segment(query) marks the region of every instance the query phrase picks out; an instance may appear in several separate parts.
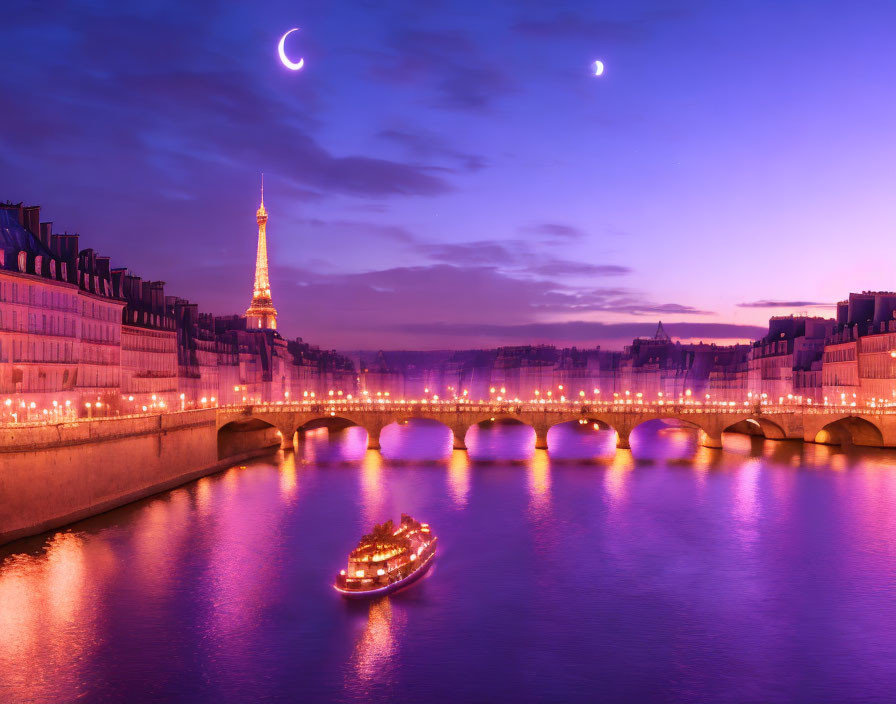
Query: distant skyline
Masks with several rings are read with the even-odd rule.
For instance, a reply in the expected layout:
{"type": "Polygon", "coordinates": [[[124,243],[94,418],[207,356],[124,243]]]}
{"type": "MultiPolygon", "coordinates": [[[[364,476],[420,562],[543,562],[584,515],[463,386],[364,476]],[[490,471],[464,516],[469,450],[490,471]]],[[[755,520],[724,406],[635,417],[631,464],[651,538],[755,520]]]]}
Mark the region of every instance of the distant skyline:
{"type": "Polygon", "coordinates": [[[322,5],[275,2],[227,4],[162,0],[139,8],[108,2],[21,3],[4,11],[4,43],[9,66],[0,76],[4,98],[0,124],[0,199],[42,205],[56,232],[78,232],[99,253],[218,315],[244,312],[252,295],[260,173],[264,171],[272,292],[282,334],[337,349],[456,349],[545,342],[619,348],[637,335],[652,335],[660,318],[671,336],[725,342],[757,338],[771,315],[795,312],[832,316],[832,305],[852,291],[895,288],[890,252],[896,229],[896,146],[891,133],[896,120],[896,57],[891,47],[896,8],[892,2],[839,3],[581,2],[340,2],[322,5]],[[290,52],[306,58],[303,71],[291,72],[278,62],[276,44],[283,32],[297,25],[290,52]],[[599,58],[606,70],[595,78],[590,65],[599,58]]]}

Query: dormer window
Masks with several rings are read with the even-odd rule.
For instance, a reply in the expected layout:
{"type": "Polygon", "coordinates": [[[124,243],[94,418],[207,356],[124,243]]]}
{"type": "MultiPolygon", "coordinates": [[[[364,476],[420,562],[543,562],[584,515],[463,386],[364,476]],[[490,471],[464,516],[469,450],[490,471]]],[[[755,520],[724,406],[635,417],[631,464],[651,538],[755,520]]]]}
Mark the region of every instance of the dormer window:
{"type": "Polygon", "coordinates": [[[20,251],[18,254],[18,267],[20,272],[25,273],[27,264],[27,253],[24,251],[20,251]]]}

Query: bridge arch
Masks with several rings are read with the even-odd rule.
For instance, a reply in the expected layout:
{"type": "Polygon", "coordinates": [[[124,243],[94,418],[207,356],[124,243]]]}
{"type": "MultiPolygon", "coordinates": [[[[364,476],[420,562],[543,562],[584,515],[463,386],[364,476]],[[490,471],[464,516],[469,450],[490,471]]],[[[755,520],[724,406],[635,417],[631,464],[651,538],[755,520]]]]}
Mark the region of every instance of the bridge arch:
{"type": "Polygon", "coordinates": [[[608,432],[614,436],[611,447],[615,447],[618,437],[618,431],[604,419],[586,414],[584,415],[571,415],[548,426],[545,435],[545,445],[553,458],[562,459],[589,460],[604,456],[603,452],[597,451],[605,449],[608,432]],[[577,435],[565,449],[560,446],[559,442],[565,432],[577,435]]]}
{"type": "Polygon", "coordinates": [[[786,432],[779,424],[767,418],[751,415],[739,418],[728,423],[722,432],[732,432],[765,437],[767,439],[779,440],[786,439],[786,432]]]}
{"type": "MultiPolygon", "coordinates": [[[[488,438],[487,432],[483,434],[492,425],[510,425],[529,429],[531,433],[529,448],[546,449],[546,429],[540,429],[516,415],[508,412],[495,412],[497,413],[476,415],[470,421],[462,435],[464,447],[469,447],[473,429],[476,428],[476,442],[471,453],[472,459],[487,460],[493,460],[500,459],[512,461],[526,459],[520,451],[510,456],[504,454],[503,449],[509,450],[509,447],[501,448],[488,442],[480,442],[488,438]]],[[[455,437],[460,437],[461,427],[455,430],[455,437]]]]}
{"type": "Polygon", "coordinates": [[[218,427],[216,435],[217,449],[217,456],[219,460],[243,457],[264,448],[274,448],[279,447],[283,444],[284,438],[283,434],[274,423],[257,417],[248,416],[235,418],[224,423],[218,427]]]}
{"type": "Polygon", "coordinates": [[[398,460],[437,461],[449,459],[451,449],[465,449],[463,443],[466,426],[463,426],[459,440],[454,428],[444,417],[434,417],[430,415],[398,415],[394,420],[383,425],[380,435],[381,450],[386,458],[398,460]],[[417,433],[413,443],[407,443],[400,450],[396,443],[403,430],[406,432],[417,433]],[[407,431],[407,426],[416,426],[407,431]]]}
{"type": "Polygon", "coordinates": [[[310,431],[320,428],[326,428],[327,432],[344,430],[351,427],[359,427],[364,431],[367,437],[367,446],[372,449],[379,449],[379,434],[384,424],[390,422],[386,420],[371,428],[371,423],[366,423],[350,414],[334,412],[309,414],[293,421],[297,424],[293,432],[294,436],[297,432],[301,436],[310,431]]]}
{"type": "Polygon", "coordinates": [[[884,443],[882,430],[873,422],[860,416],[845,416],[827,423],[817,432],[814,438],[814,442],[824,444],[854,445],[859,446],[882,447],[884,443]]]}
{"type": "Polygon", "coordinates": [[[649,423],[662,423],[666,421],[674,421],[677,425],[668,427],[672,428],[676,427],[685,429],[696,430],[698,434],[698,442],[706,447],[715,448],[721,448],[721,430],[702,419],[694,419],[691,414],[678,414],[671,413],[651,415],[635,420],[628,432],[625,445],[622,444],[622,437],[620,433],[620,447],[630,447],[630,435],[643,426],[649,423]]]}

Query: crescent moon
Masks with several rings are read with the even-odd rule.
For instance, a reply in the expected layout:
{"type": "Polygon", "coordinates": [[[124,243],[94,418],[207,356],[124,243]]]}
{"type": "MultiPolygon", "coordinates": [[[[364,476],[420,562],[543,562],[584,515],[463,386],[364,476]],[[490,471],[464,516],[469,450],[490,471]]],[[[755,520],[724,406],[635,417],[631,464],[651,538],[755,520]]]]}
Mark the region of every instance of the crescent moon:
{"type": "Polygon", "coordinates": [[[593,71],[595,76],[601,76],[604,71],[604,66],[603,62],[599,60],[595,60],[592,65],[593,71]]]}
{"type": "Polygon", "coordinates": [[[304,62],[304,58],[300,58],[299,62],[293,62],[286,56],[285,49],[285,43],[287,36],[293,32],[298,31],[299,28],[293,28],[286,32],[281,38],[278,45],[278,51],[279,57],[284,66],[292,70],[297,71],[303,68],[304,62]]]}

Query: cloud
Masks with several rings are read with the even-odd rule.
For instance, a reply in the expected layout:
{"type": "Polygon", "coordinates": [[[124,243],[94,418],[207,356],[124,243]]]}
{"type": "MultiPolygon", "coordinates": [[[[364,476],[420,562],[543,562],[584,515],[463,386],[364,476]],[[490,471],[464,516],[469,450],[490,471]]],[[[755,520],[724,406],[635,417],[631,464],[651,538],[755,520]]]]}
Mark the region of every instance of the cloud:
{"type": "Polygon", "coordinates": [[[326,220],[318,218],[308,218],[297,221],[299,225],[303,225],[327,234],[328,236],[336,238],[347,237],[361,237],[368,238],[373,237],[403,243],[411,243],[416,242],[416,237],[406,228],[402,226],[361,221],[341,220],[326,220]]]}
{"type": "Polygon", "coordinates": [[[421,158],[444,158],[455,163],[462,169],[469,172],[479,171],[487,166],[487,161],[484,156],[463,152],[451,146],[441,137],[431,132],[417,131],[407,129],[392,128],[384,129],[377,133],[378,137],[403,147],[409,154],[421,158]]]}
{"type": "MultiPolygon", "coordinates": [[[[417,334],[433,335],[444,338],[491,338],[511,340],[551,341],[564,342],[614,340],[630,340],[636,337],[652,337],[656,329],[656,323],[610,323],[583,321],[532,323],[516,325],[462,323],[458,324],[434,323],[412,323],[398,326],[402,331],[417,334]]],[[[756,339],[767,333],[766,329],[759,326],[719,323],[663,323],[664,329],[674,338],[693,340],[749,340],[756,339]]]]}
{"type": "Polygon", "coordinates": [[[580,14],[571,12],[561,12],[545,18],[520,20],[513,25],[513,29],[521,34],[533,37],[549,39],[566,38],[580,38],[603,41],[632,42],[641,39],[644,35],[642,28],[638,24],[631,22],[604,20],[592,20],[580,14]]]}
{"type": "Polygon", "coordinates": [[[618,265],[598,265],[585,262],[560,259],[550,259],[540,264],[528,268],[528,272],[548,276],[618,276],[627,274],[632,271],[629,267],[618,265]]]}
{"type": "Polygon", "coordinates": [[[584,238],[586,233],[580,229],[571,225],[559,223],[542,223],[525,227],[520,229],[526,232],[530,232],[563,240],[575,240],[584,238]]]}
{"type": "Polygon", "coordinates": [[[461,110],[481,111],[489,107],[495,99],[513,91],[514,83],[508,74],[497,67],[485,56],[478,45],[465,33],[454,29],[431,30],[417,28],[395,32],[388,43],[389,52],[383,57],[371,56],[372,60],[380,59],[373,72],[375,78],[393,83],[425,86],[435,94],[430,103],[438,107],[461,110]]]}
{"type": "MultiPolygon", "coordinates": [[[[201,169],[235,173],[263,167],[272,179],[321,194],[343,194],[357,197],[436,196],[454,189],[433,164],[404,162],[362,153],[340,153],[336,147],[326,145],[314,134],[321,124],[321,99],[313,81],[295,81],[288,92],[277,84],[275,74],[260,76],[242,50],[228,51],[232,36],[217,37],[199,7],[175,12],[161,3],[151,9],[128,6],[114,13],[88,5],[71,11],[64,4],[39,26],[31,15],[23,13],[25,28],[4,35],[7,50],[17,55],[20,65],[16,76],[0,75],[0,89],[16,92],[16,99],[4,105],[4,123],[0,143],[0,159],[7,163],[50,164],[60,176],[87,184],[104,193],[110,183],[131,194],[149,189],[172,194],[198,190],[195,175],[201,169]],[[38,26],[50,43],[33,41],[38,26]],[[20,90],[22,83],[41,86],[40,90],[20,90]],[[152,56],[152,62],[134,58],[152,56]]],[[[45,168],[35,178],[46,179],[45,168]]]]}
{"type": "Polygon", "coordinates": [[[763,299],[758,301],[738,303],[736,307],[747,308],[795,308],[818,307],[834,307],[835,304],[819,302],[797,300],[793,301],[767,300],[763,299]]]}
{"type": "Polygon", "coordinates": [[[618,276],[630,273],[631,269],[626,266],[610,264],[599,264],[546,256],[532,248],[529,242],[522,240],[511,239],[507,240],[485,240],[462,243],[434,244],[419,244],[416,250],[433,260],[462,266],[477,265],[485,265],[516,274],[525,274],[540,277],[593,277],[618,276]]]}
{"type": "Polygon", "coordinates": [[[659,9],[641,13],[637,18],[625,20],[614,20],[592,18],[583,13],[566,10],[561,10],[542,17],[521,19],[513,24],[513,29],[522,35],[543,39],[583,39],[605,43],[633,43],[646,39],[655,25],[684,16],[686,12],[680,9],[659,9]]]}

